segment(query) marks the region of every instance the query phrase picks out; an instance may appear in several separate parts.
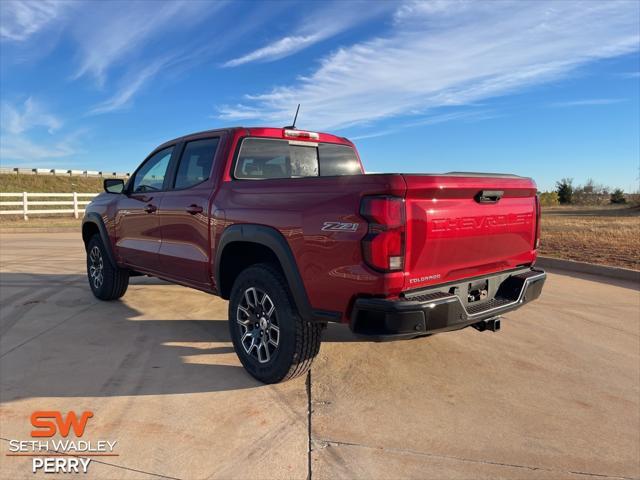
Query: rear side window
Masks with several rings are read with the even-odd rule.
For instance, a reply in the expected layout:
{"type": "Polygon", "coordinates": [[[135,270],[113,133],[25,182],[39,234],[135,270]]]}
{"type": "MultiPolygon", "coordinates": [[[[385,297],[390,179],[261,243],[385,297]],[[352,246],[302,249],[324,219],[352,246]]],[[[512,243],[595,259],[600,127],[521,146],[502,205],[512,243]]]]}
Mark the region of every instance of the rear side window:
{"type": "Polygon", "coordinates": [[[234,170],[234,177],[240,179],[261,179],[292,178],[322,176],[356,174],[361,173],[360,166],[354,151],[351,147],[329,144],[315,144],[305,145],[282,140],[248,138],[243,141],[234,170]]]}
{"type": "Polygon", "coordinates": [[[321,176],[350,175],[362,173],[360,164],[352,147],[344,146],[345,145],[327,144],[325,143],[318,146],[321,169],[321,176]]]}
{"type": "Polygon", "coordinates": [[[186,144],[177,170],[174,189],[183,189],[191,187],[200,183],[208,179],[210,174],[216,150],[219,142],[218,138],[206,139],[191,141],[186,144]]]}

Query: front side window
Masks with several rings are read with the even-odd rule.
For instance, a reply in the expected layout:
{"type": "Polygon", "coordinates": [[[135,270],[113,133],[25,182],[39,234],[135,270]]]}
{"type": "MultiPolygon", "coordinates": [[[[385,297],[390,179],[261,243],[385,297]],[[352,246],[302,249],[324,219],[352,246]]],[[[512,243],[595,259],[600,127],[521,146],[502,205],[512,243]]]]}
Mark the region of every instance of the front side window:
{"type": "Polygon", "coordinates": [[[164,181],[174,147],[170,147],[156,153],[145,162],[136,173],[134,178],[132,192],[139,193],[163,190],[164,181]]]}
{"type": "Polygon", "coordinates": [[[240,179],[265,179],[310,177],[357,174],[362,173],[359,162],[353,149],[347,146],[330,144],[317,144],[303,145],[283,140],[277,140],[253,138],[248,138],[243,141],[234,170],[234,177],[240,179]]]}
{"type": "Polygon", "coordinates": [[[188,188],[198,184],[208,179],[210,174],[219,139],[217,138],[206,139],[191,141],[186,144],[178,168],[175,181],[175,189],[181,189],[188,188]]]}

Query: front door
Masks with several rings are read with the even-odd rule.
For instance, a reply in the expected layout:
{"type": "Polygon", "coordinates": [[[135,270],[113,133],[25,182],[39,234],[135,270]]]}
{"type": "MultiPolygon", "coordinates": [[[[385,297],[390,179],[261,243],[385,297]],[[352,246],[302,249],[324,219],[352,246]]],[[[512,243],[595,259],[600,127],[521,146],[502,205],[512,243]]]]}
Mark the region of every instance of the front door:
{"type": "Polygon", "coordinates": [[[211,215],[209,201],[213,190],[211,174],[213,163],[219,141],[219,138],[205,138],[187,142],[184,146],[182,154],[175,169],[175,180],[163,196],[159,216],[162,240],[159,252],[160,270],[168,276],[205,288],[211,285],[211,255],[209,219],[211,215]]]}
{"type": "Polygon", "coordinates": [[[165,187],[165,180],[174,147],[169,147],[150,156],[135,173],[131,181],[125,196],[118,202],[118,211],[116,217],[116,254],[122,262],[132,267],[147,271],[158,271],[158,255],[161,239],[158,216],[158,212],[165,187]]]}

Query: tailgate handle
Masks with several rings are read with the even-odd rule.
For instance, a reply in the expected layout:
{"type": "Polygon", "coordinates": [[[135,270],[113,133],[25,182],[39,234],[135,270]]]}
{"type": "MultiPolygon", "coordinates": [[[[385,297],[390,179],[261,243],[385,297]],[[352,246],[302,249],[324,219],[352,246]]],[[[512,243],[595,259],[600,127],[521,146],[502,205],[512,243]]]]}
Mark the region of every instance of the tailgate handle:
{"type": "Polygon", "coordinates": [[[497,203],[502,197],[505,191],[491,190],[483,190],[478,193],[475,198],[477,202],[482,203],[497,203]]]}

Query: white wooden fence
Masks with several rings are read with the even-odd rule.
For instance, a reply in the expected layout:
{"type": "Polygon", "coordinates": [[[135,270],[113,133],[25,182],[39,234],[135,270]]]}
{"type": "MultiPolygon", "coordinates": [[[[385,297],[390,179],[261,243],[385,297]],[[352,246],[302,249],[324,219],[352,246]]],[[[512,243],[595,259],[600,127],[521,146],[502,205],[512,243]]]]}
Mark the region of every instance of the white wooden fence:
{"type": "Polygon", "coordinates": [[[98,195],[98,193],[35,193],[23,192],[21,193],[0,193],[0,198],[18,198],[21,200],[0,201],[0,215],[20,215],[27,221],[29,214],[35,215],[56,214],[73,214],[74,218],[79,218],[79,214],[84,211],[85,205],[89,204],[92,198],[98,195]],[[5,209],[5,207],[15,207],[11,209],[5,209]],[[44,206],[48,208],[41,208],[44,206]]]}

